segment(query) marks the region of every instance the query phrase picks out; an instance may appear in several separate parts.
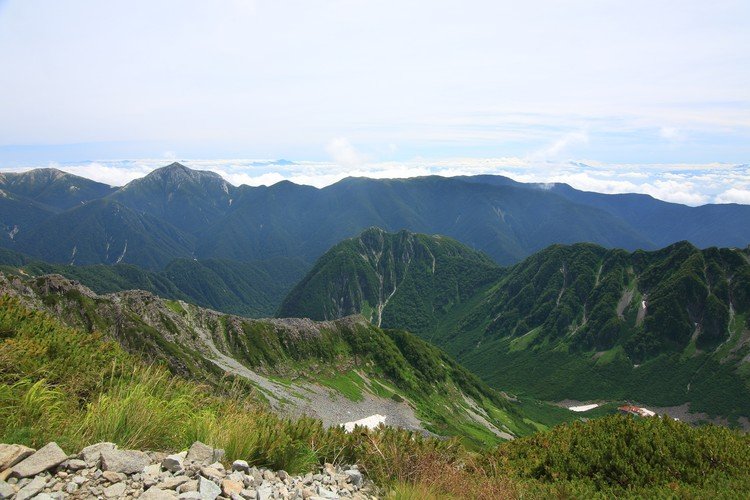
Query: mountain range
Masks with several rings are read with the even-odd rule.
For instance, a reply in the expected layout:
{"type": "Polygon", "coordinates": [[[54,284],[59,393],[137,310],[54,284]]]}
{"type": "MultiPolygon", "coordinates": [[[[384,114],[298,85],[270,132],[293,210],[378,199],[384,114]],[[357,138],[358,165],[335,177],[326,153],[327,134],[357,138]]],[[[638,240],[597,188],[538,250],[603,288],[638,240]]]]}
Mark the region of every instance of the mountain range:
{"type": "Polygon", "coordinates": [[[414,334],[446,351],[496,389],[539,400],[634,401],[672,408],[689,403],[692,411],[742,424],[750,414],[750,335],[747,324],[750,296],[750,207],[742,205],[686,206],[663,202],[644,195],[607,195],[578,191],[564,184],[523,184],[501,176],[430,177],[396,180],[349,178],[322,189],[282,182],[269,187],[232,186],[215,173],[192,170],[176,162],[118,189],[52,169],[0,175],[0,264],[6,274],[22,279],[60,273],[102,295],[142,289],[162,298],[247,317],[300,317],[329,322],[355,315],[392,335],[414,334]]]}
{"type": "Polygon", "coordinates": [[[593,244],[553,245],[511,267],[501,269],[476,252],[446,238],[368,230],[359,237],[340,243],[325,254],[283,302],[280,315],[334,318],[358,311],[390,328],[405,328],[442,347],[495,387],[548,400],[634,400],[669,408],[689,403],[692,411],[747,421],[750,409],[750,326],[746,320],[750,311],[750,249],[699,249],[684,241],[654,252],[607,249],[593,244]]]}
{"type": "Polygon", "coordinates": [[[553,243],[592,242],[608,248],[655,249],[684,239],[698,246],[745,247],[750,239],[750,206],[730,204],[692,207],[659,201],[645,195],[604,195],[576,190],[566,185],[522,184],[500,176],[453,177],[422,177],[410,179],[384,179],[348,178],[321,189],[283,181],[268,187],[232,186],[215,173],[193,170],[174,162],[118,189],[50,168],[21,173],[5,173],[0,176],[0,245],[48,262],[82,265],[128,263],[159,271],[176,258],[220,259],[248,262],[280,257],[298,258],[310,264],[336,243],[375,225],[391,232],[405,229],[413,232],[446,235],[488,255],[499,265],[513,264],[553,243]]]}

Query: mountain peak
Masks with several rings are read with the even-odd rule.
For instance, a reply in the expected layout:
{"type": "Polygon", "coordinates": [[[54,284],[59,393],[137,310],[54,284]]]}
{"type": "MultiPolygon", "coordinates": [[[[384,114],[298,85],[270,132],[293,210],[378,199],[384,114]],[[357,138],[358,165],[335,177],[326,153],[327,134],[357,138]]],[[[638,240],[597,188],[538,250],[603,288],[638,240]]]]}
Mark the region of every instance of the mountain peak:
{"type": "Polygon", "coordinates": [[[206,179],[219,180],[223,181],[223,178],[219,174],[210,171],[196,170],[190,168],[178,162],[174,162],[166,166],[156,169],[146,176],[145,178],[159,178],[177,180],[189,179],[194,180],[206,179]]]}

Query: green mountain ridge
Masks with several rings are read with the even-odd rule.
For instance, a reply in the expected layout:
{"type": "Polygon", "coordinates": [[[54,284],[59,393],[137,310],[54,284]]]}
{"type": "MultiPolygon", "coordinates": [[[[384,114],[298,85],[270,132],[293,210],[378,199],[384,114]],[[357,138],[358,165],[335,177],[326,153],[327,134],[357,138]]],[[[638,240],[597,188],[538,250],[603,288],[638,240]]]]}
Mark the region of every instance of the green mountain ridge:
{"type": "MultiPolygon", "coordinates": [[[[698,249],[684,241],[655,252],[610,250],[592,244],[554,245],[505,270],[496,269],[491,284],[468,286],[463,300],[441,314],[433,314],[429,327],[412,331],[442,347],[493,386],[547,400],[633,400],[668,408],[690,402],[690,409],[737,422],[750,416],[750,333],[746,318],[750,309],[750,251],[733,249],[698,249]]],[[[342,300],[340,291],[318,286],[322,283],[351,283],[363,265],[352,252],[340,251],[358,242],[355,238],[326,254],[286,300],[285,304],[306,296],[308,306],[319,306],[311,315],[336,312],[326,306],[342,300]]],[[[391,328],[413,324],[413,313],[408,309],[386,306],[383,317],[391,328]]],[[[433,283],[417,295],[430,296],[438,285],[433,283]]],[[[398,274],[397,270],[381,269],[381,275],[398,274]]]]}
{"type": "Polygon", "coordinates": [[[448,313],[452,307],[474,294],[475,290],[495,281],[501,274],[501,269],[487,257],[447,237],[416,234],[407,231],[391,234],[377,228],[370,228],[355,238],[349,239],[335,246],[324,255],[302,281],[287,295],[278,312],[277,317],[307,317],[320,320],[337,318],[352,314],[362,314],[377,326],[402,328],[414,332],[428,332],[437,325],[438,318],[448,313]]]}
{"type": "Polygon", "coordinates": [[[128,350],[150,360],[165,362],[172,371],[185,377],[216,383],[229,376],[256,387],[259,394],[277,411],[285,415],[307,413],[333,425],[379,413],[387,415],[394,424],[444,435],[455,435],[476,446],[530,433],[543,426],[523,416],[520,406],[491,389],[437,348],[403,331],[383,331],[360,317],[350,317],[332,322],[287,319],[255,320],[222,314],[180,301],[168,301],[141,291],[122,292],[101,296],[56,274],[31,279],[9,276],[0,276],[0,294],[14,297],[27,307],[47,312],[69,326],[91,332],[100,332],[116,340],[128,350]]]}

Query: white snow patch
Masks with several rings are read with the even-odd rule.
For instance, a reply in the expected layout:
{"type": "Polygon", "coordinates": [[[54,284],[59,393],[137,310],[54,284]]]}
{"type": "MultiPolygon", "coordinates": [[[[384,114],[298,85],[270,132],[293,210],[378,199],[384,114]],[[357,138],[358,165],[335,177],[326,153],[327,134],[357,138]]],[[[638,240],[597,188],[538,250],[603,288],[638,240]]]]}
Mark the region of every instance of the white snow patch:
{"type": "Polygon", "coordinates": [[[576,412],[585,412],[593,409],[598,407],[600,405],[598,404],[587,404],[589,405],[573,406],[567,408],[570,410],[576,412]]]}
{"type": "Polygon", "coordinates": [[[374,429],[378,427],[381,423],[385,423],[387,417],[379,414],[375,414],[370,416],[356,421],[348,422],[343,424],[346,432],[352,432],[356,426],[360,426],[365,427],[369,429],[374,429]]]}

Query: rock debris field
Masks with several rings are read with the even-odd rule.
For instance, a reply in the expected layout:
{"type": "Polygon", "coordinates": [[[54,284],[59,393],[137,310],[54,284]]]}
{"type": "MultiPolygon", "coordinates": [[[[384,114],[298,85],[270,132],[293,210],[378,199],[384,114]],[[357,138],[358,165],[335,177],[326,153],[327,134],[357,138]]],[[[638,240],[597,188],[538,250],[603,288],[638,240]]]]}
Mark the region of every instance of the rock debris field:
{"type": "Polygon", "coordinates": [[[170,455],[165,453],[118,449],[114,443],[100,443],[84,448],[78,455],[67,455],[56,443],[52,442],[38,450],[15,444],[0,444],[0,500],[51,500],[95,498],[100,499],[124,499],[161,500],[178,499],[211,500],[219,499],[238,500],[264,500],[277,499],[300,500],[341,499],[366,500],[377,498],[376,489],[355,466],[341,468],[327,463],[318,473],[294,476],[285,472],[253,467],[243,460],[234,461],[228,471],[223,464],[224,452],[196,441],[187,451],[170,455]]]}

